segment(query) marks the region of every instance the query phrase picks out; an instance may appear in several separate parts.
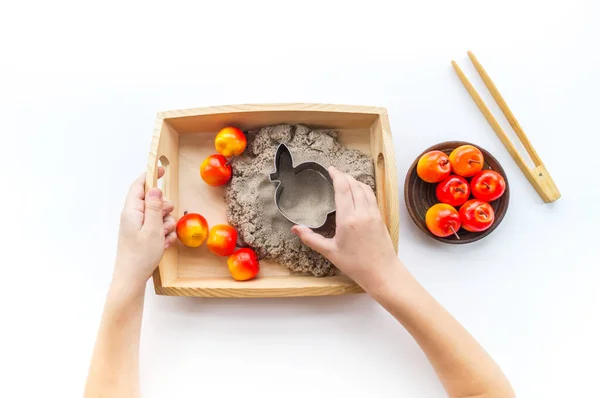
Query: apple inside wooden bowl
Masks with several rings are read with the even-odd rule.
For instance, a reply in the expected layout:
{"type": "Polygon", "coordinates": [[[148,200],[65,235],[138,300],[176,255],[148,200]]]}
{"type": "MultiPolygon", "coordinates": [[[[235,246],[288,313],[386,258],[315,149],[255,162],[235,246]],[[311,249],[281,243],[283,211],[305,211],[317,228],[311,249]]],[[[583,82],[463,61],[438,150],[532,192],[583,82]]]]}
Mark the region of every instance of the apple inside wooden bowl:
{"type": "MultiPolygon", "coordinates": [[[[423,151],[415,160],[409,169],[406,177],[404,191],[405,202],[409,215],[418,227],[428,236],[441,242],[452,244],[466,244],[480,240],[492,233],[502,221],[507,211],[510,197],[508,180],[505,171],[495,157],[486,150],[477,145],[460,141],[448,141],[433,146],[423,151]],[[421,157],[425,154],[432,151],[440,151],[449,156],[453,150],[464,145],[471,145],[479,149],[483,155],[483,170],[492,170],[498,173],[503,177],[505,184],[504,193],[497,199],[489,202],[494,212],[493,222],[487,229],[481,232],[469,231],[462,227],[450,235],[442,237],[434,235],[427,226],[426,215],[429,209],[440,202],[436,193],[437,183],[429,183],[420,178],[417,172],[417,165],[421,157]]],[[[473,177],[464,177],[470,183],[473,177]]],[[[457,212],[462,206],[455,206],[457,212]]]]}

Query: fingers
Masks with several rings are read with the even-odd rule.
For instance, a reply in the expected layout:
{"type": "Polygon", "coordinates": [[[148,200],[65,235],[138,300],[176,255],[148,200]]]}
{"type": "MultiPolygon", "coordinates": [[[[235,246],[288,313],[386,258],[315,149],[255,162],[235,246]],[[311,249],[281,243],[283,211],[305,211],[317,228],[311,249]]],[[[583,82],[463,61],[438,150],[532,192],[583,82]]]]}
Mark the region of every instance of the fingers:
{"type": "MultiPolygon", "coordinates": [[[[141,203],[144,199],[145,193],[145,185],[146,173],[143,173],[134,180],[130,187],[129,191],[127,195],[126,202],[125,206],[129,208],[137,208],[141,207],[141,203]]],[[[158,178],[161,178],[165,173],[165,169],[162,167],[158,167],[157,174],[158,178]]]]}
{"type": "Polygon", "coordinates": [[[163,204],[163,214],[162,212],[163,218],[169,215],[174,210],[174,206],[170,201],[166,200],[165,200],[163,204]]]}
{"type": "Polygon", "coordinates": [[[348,180],[354,200],[355,210],[362,210],[367,208],[368,204],[365,192],[359,182],[350,175],[345,175],[348,180]]]}
{"type": "Polygon", "coordinates": [[[332,239],[328,239],[306,227],[296,225],[292,227],[292,233],[299,237],[304,244],[310,248],[322,254],[327,257],[333,251],[334,243],[332,239]]]}
{"type": "Polygon", "coordinates": [[[163,218],[163,232],[165,236],[174,231],[175,231],[176,226],[176,222],[175,218],[171,215],[169,215],[163,218]]]}
{"type": "Polygon", "coordinates": [[[334,184],[336,207],[337,213],[342,215],[349,214],[353,211],[366,209],[374,204],[376,205],[376,199],[370,187],[358,181],[350,175],[343,173],[332,167],[330,167],[329,171],[334,184]]]}
{"type": "Polygon", "coordinates": [[[175,231],[171,231],[165,238],[165,250],[174,245],[177,239],[177,236],[175,231]]]}
{"type": "Polygon", "coordinates": [[[151,188],[148,192],[145,200],[144,223],[142,228],[150,231],[154,231],[158,230],[162,231],[163,223],[163,202],[162,191],[158,188],[151,188]]]}
{"type": "Polygon", "coordinates": [[[170,246],[174,245],[177,238],[176,231],[176,218],[171,215],[166,215],[163,220],[163,231],[165,235],[165,250],[169,248],[170,246]]]}
{"type": "Polygon", "coordinates": [[[351,188],[345,175],[332,166],[328,170],[332,179],[334,188],[335,195],[336,215],[343,216],[349,214],[354,210],[354,200],[353,200],[351,188]]]}
{"type": "Polygon", "coordinates": [[[367,202],[370,207],[374,207],[378,209],[378,205],[376,197],[372,188],[369,186],[361,182],[359,182],[365,193],[365,196],[367,200],[367,202]]]}

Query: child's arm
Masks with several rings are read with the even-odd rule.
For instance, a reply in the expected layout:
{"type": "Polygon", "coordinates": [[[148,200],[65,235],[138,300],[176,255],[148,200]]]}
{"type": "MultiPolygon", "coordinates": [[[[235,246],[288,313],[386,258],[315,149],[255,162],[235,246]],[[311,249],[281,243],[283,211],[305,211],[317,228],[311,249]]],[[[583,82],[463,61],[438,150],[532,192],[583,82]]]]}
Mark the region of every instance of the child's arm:
{"type": "Polygon", "coordinates": [[[493,360],[465,329],[417,282],[398,259],[378,209],[375,196],[369,187],[332,168],[330,172],[334,183],[336,207],[336,236],[329,240],[305,228],[296,226],[291,230],[300,237],[304,243],[326,256],[339,268],[353,279],[395,317],[410,333],[428,357],[449,395],[453,397],[515,397],[512,387],[500,369],[493,360]]]}
{"type": "Polygon", "coordinates": [[[373,294],[376,300],[394,316],[411,334],[428,357],[450,397],[515,397],[512,387],[499,367],[478,343],[412,276],[402,264],[398,263],[396,273],[390,276],[386,286],[373,294]]]}
{"type": "MultiPolygon", "coordinates": [[[[173,209],[171,204],[163,201],[161,191],[157,188],[150,189],[147,196],[144,195],[144,174],[132,184],[122,213],[116,263],[112,281],[107,297],[87,380],[84,397],[136,397],[140,396],[139,379],[139,344],[145,287],[146,283],[167,247],[175,242],[175,220],[170,214],[173,209]]],[[[164,169],[159,168],[159,177],[164,174],[164,169]]]]}

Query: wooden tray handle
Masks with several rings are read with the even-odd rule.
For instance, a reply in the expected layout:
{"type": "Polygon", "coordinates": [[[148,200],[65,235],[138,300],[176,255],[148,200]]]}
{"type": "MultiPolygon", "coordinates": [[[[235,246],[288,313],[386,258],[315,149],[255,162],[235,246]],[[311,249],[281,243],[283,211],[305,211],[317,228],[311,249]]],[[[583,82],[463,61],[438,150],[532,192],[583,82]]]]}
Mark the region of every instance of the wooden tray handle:
{"type": "Polygon", "coordinates": [[[177,184],[179,148],[179,134],[169,126],[162,118],[158,118],[155,128],[150,151],[146,175],[146,189],[159,186],[157,175],[158,167],[161,166],[165,168],[165,174],[160,185],[163,191],[165,198],[171,201],[177,209],[177,201],[178,189],[177,184]]]}
{"type": "Polygon", "coordinates": [[[151,188],[158,186],[158,180],[157,175],[159,164],[158,159],[160,154],[156,153],[151,153],[149,157],[150,157],[146,173],[146,192],[151,188]]]}
{"type": "Polygon", "coordinates": [[[151,188],[158,186],[157,172],[159,164],[159,158],[164,155],[161,150],[160,143],[160,139],[162,131],[162,125],[163,121],[162,120],[157,120],[152,139],[147,165],[145,186],[146,192],[151,188]]]}
{"type": "Polygon", "coordinates": [[[387,113],[380,114],[383,130],[380,136],[379,145],[379,153],[375,159],[376,175],[376,186],[379,208],[387,227],[396,251],[397,251],[399,238],[399,193],[395,155],[393,149],[393,143],[387,113]]]}

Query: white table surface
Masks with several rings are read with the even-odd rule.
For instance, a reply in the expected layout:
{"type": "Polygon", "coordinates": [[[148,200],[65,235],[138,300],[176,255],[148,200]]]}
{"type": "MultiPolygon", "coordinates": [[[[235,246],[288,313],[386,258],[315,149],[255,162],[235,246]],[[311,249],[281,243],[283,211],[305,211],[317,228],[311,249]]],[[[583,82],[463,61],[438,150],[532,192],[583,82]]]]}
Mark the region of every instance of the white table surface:
{"type": "MultiPolygon", "coordinates": [[[[60,0],[51,2],[3,2],[0,27],[1,204],[3,213],[0,231],[2,258],[0,353],[2,389],[10,397],[81,396],[115,253],[119,214],[129,182],[144,170],[156,111],[223,104],[277,102],[319,102],[385,106],[389,110],[401,187],[409,164],[427,146],[446,140],[468,140],[490,150],[503,163],[511,184],[511,205],[503,224],[485,240],[464,247],[434,243],[414,226],[401,202],[400,256],[422,284],[468,328],[505,370],[520,397],[599,396],[600,321],[599,172],[600,13],[593,1],[409,2],[368,1],[352,7],[347,1],[259,2],[169,2],[164,4],[100,2],[94,6],[60,0]],[[554,204],[543,204],[486,122],[452,71],[449,60],[456,59],[489,103],[493,104],[465,54],[472,49],[491,75],[549,169],[564,197],[554,204]]],[[[442,397],[444,392],[422,352],[407,333],[366,295],[318,298],[235,300],[158,297],[148,288],[141,349],[142,384],[145,397],[211,396],[314,397],[442,397]]]]}

